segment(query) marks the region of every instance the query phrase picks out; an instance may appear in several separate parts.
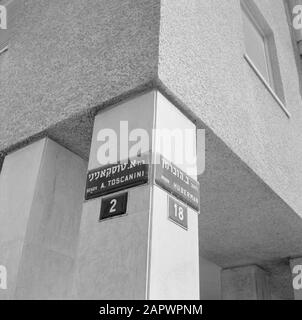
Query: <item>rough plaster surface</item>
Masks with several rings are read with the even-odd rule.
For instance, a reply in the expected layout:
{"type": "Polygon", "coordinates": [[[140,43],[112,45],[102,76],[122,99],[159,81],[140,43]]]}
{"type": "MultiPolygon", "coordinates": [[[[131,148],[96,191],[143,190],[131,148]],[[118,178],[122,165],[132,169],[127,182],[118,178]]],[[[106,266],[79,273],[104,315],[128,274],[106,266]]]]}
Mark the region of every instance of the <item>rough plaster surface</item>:
{"type": "Polygon", "coordinates": [[[240,4],[240,0],[222,1],[189,1],[183,0],[177,1],[161,0],[161,11],[159,69],[159,77],[163,84],[194,113],[197,118],[201,120],[209,127],[247,164],[300,215],[302,215],[302,199],[299,192],[302,186],[302,134],[301,130],[302,110],[297,69],[285,10],[282,0],[255,1],[259,8],[275,33],[276,42],[287,107],[293,117],[288,118],[243,57],[244,49],[240,4]]]}
{"type": "Polygon", "coordinates": [[[262,261],[299,255],[302,249],[302,219],[279,197],[253,172],[220,141],[212,135],[206,134],[206,169],[204,174],[199,177],[201,188],[200,197],[202,205],[199,218],[200,248],[205,256],[215,261],[222,266],[243,265],[254,262],[260,263],[262,261]]]}
{"type": "Polygon", "coordinates": [[[270,300],[271,296],[269,285],[268,276],[266,272],[258,267],[253,265],[244,267],[231,269],[226,269],[222,271],[222,296],[223,300],[270,300]]]}
{"type": "Polygon", "coordinates": [[[294,292],[292,284],[292,275],[289,260],[285,259],[287,260],[276,261],[271,262],[267,264],[262,265],[269,274],[269,283],[271,292],[271,296],[273,300],[294,300],[294,292]]]}
{"type": "Polygon", "coordinates": [[[222,1],[177,1],[161,0],[161,15],[158,77],[165,91],[185,108],[196,121],[207,126],[206,172],[200,177],[202,212],[200,219],[200,246],[203,253],[221,265],[240,265],[262,260],[299,255],[302,241],[302,200],[300,193],[302,186],[302,134],[301,130],[302,108],[299,81],[289,27],[283,1],[279,0],[255,1],[274,32],[287,108],[293,117],[289,119],[243,57],[244,49],[240,4],[240,0],[222,1]]]}
{"type": "MultiPolygon", "coordinates": [[[[19,0],[21,8],[14,27],[9,50],[0,57],[0,117],[1,121],[0,132],[0,150],[3,150],[21,141],[55,126],[60,122],[79,114],[83,114],[90,109],[127,92],[143,86],[154,78],[157,70],[158,52],[159,0],[55,0],[49,1],[19,0]]],[[[61,126],[62,135],[74,132],[73,126],[69,123],[61,126]]],[[[83,131],[75,133],[77,138],[86,134],[86,129],[82,127],[83,131]]],[[[76,122],[87,121],[82,118],[76,122]]]]}
{"type": "Polygon", "coordinates": [[[154,86],[158,87],[200,124],[207,127],[208,160],[205,175],[201,177],[203,210],[200,220],[200,241],[202,253],[223,266],[235,265],[302,254],[302,225],[299,217],[302,213],[302,199],[299,191],[302,187],[302,134],[301,130],[302,112],[299,82],[289,28],[282,0],[255,0],[275,34],[287,108],[293,117],[288,118],[243,58],[244,49],[239,0],[218,1],[178,0],[122,0],[102,1],[66,0],[42,1],[24,0],[22,14],[18,18],[14,29],[9,51],[0,56],[0,151],[7,151],[32,139],[46,134],[83,157],[88,157],[94,114],[99,109],[154,86]]]}

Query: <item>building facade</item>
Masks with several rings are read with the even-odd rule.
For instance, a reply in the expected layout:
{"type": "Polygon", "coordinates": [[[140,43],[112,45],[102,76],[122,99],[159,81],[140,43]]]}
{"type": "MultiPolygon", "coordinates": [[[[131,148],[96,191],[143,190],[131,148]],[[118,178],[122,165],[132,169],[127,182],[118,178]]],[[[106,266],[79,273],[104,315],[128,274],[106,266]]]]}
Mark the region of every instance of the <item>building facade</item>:
{"type": "MultiPolygon", "coordinates": [[[[0,299],[175,299],[299,299],[302,293],[293,287],[292,268],[302,262],[302,130],[302,75],[300,42],[302,37],[293,27],[293,8],[302,4],[300,0],[204,0],[63,0],[20,0],[2,1],[0,5],[7,6],[8,29],[0,32],[0,164],[0,264],[7,268],[7,290],[0,290],[0,299]],[[96,169],[93,158],[97,141],[96,129],[116,127],[115,121],[129,121],[133,128],[154,129],[153,117],[160,114],[173,129],[180,125],[205,130],[205,170],[196,177],[200,185],[200,211],[198,215],[188,212],[191,229],[187,234],[173,233],[156,215],[164,209],[155,207],[159,201],[151,180],[146,186],[130,189],[128,196],[129,215],[102,223],[98,221],[101,198],[84,200],[87,170],[96,169]],[[165,240],[170,237],[181,240],[179,250],[165,240]]],[[[197,146],[197,167],[203,165],[203,141],[198,135],[193,139],[197,146]]]]}

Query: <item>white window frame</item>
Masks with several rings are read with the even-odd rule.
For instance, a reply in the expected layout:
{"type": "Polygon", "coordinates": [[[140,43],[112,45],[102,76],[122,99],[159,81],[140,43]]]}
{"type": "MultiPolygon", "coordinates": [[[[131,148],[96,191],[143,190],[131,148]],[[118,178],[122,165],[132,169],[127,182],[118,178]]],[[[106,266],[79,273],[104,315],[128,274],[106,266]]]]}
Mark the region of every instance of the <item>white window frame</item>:
{"type": "MultiPolygon", "coordinates": [[[[273,32],[256,6],[253,2],[253,0],[241,0],[241,5],[242,15],[245,13],[262,37],[263,37],[265,52],[266,63],[268,72],[269,81],[264,77],[251,58],[248,54],[245,48],[244,57],[249,65],[259,78],[281,108],[289,119],[292,116],[285,106],[285,98],[280,98],[280,94],[278,94],[276,87],[276,77],[280,81],[279,86],[283,87],[282,86],[282,81],[280,77],[275,76],[273,71],[273,67],[279,68],[279,65],[275,66],[273,63],[271,56],[271,51],[269,43],[269,39],[275,40],[274,39],[273,32]]],[[[273,46],[275,46],[274,40],[273,42],[273,46]]],[[[281,95],[284,97],[284,94],[281,95]]]]}
{"type": "Polygon", "coordinates": [[[2,41],[1,43],[0,41],[0,55],[9,49],[9,45],[11,34],[11,29],[13,28],[15,19],[20,10],[22,3],[20,0],[0,0],[0,5],[5,6],[6,8],[7,18],[6,16],[7,24],[7,28],[6,30],[2,30],[0,31],[5,32],[5,36],[6,42],[2,41]]]}

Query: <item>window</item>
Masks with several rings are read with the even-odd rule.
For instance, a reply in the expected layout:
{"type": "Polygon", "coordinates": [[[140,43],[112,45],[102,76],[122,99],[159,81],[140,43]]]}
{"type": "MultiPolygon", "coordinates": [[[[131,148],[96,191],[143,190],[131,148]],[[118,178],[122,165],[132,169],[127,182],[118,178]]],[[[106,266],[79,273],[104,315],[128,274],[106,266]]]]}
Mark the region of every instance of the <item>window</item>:
{"type": "Polygon", "coordinates": [[[0,54],[7,50],[8,46],[9,38],[8,30],[4,30],[0,29],[0,54]]]}
{"type": "Polygon", "coordinates": [[[284,104],[285,102],[283,87],[279,65],[277,51],[273,32],[253,0],[241,0],[242,13],[243,31],[245,50],[244,57],[276,101],[281,107],[288,117],[291,117],[284,104]]]}
{"type": "Polygon", "coordinates": [[[20,8],[21,2],[20,0],[0,0],[0,26],[2,27],[4,19],[6,21],[6,25],[7,29],[4,29],[0,28],[0,54],[5,51],[7,50],[11,36],[11,32],[12,30],[15,26],[15,19],[18,13],[20,8]]]}
{"type": "Polygon", "coordinates": [[[6,50],[8,43],[8,31],[5,29],[4,28],[6,27],[7,13],[6,7],[3,5],[1,4],[4,3],[0,1],[0,54],[4,51],[6,50]]]}
{"type": "Polygon", "coordinates": [[[264,34],[261,29],[257,24],[257,23],[249,13],[245,10],[243,10],[243,27],[246,53],[253,62],[261,74],[269,84],[273,87],[273,80],[271,74],[271,64],[268,52],[267,46],[267,42],[264,34]]]}

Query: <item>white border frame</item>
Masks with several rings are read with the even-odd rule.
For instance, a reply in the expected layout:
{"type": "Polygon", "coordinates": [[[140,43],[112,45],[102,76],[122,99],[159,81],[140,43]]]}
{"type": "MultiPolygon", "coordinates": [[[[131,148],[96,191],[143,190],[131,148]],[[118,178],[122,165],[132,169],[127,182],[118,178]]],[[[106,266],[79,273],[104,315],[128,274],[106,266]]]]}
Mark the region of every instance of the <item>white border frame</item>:
{"type": "Polygon", "coordinates": [[[244,52],[244,57],[245,59],[253,70],[263,83],[266,88],[270,93],[281,108],[285,113],[288,118],[291,118],[291,114],[290,113],[287,109],[284,104],[275,92],[271,86],[267,81],[262,75],[251,59],[246,52],[245,54],[244,52]]]}

